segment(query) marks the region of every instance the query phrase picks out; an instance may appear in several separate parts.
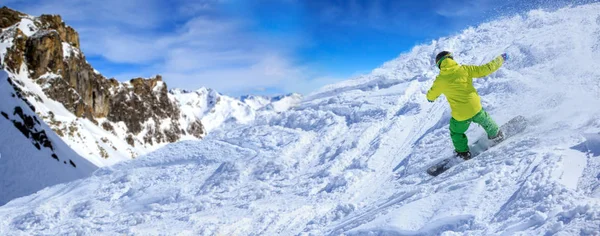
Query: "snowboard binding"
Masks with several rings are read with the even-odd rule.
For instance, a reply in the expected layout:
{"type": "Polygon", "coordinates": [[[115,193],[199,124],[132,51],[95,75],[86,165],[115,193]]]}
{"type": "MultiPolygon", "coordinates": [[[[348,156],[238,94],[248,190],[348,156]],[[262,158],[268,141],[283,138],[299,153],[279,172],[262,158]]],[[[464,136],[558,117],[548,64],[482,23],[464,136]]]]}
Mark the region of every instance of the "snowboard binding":
{"type": "Polygon", "coordinates": [[[466,152],[456,152],[456,156],[460,158],[461,158],[466,161],[466,160],[470,160],[472,157],[471,153],[468,151],[466,152]]]}

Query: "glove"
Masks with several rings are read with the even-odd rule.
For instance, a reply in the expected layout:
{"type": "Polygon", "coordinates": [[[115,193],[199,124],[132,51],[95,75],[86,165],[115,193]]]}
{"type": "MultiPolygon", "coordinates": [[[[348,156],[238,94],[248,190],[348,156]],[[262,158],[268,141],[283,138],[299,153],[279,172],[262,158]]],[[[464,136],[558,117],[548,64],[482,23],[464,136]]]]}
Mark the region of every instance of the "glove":
{"type": "Polygon", "coordinates": [[[432,103],[435,102],[428,99],[427,100],[428,102],[432,103]]]}
{"type": "Polygon", "coordinates": [[[508,61],[509,59],[509,55],[506,53],[502,53],[501,55],[504,60],[504,61],[508,61]]]}

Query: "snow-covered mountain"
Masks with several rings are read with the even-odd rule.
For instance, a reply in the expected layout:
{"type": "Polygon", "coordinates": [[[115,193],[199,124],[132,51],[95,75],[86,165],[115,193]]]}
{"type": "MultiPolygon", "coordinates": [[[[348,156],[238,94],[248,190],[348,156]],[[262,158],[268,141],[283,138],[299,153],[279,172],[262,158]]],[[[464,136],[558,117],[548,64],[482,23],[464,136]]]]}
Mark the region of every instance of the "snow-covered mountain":
{"type": "Polygon", "coordinates": [[[183,116],[191,120],[200,120],[207,132],[209,132],[223,125],[227,122],[237,124],[247,124],[253,121],[259,112],[280,112],[288,110],[299,104],[303,97],[298,94],[292,94],[273,97],[261,96],[244,96],[238,99],[223,95],[212,89],[202,88],[195,91],[189,91],[178,89],[171,90],[170,93],[178,103],[183,116]]]}
{"type": "MultiPolygon", "coordinates": [[[[326,87],[306,97],[295,109],[278,113],[261,113],[251,122],[215,130],[202,141],[185,141],[169,145],[136,160],[102,168],[87,178],[45,189],[33,195],[13,200],[0,208],[0,235],[36,234],[117,234],[140,235],[166,234],[215,235],[563,235],[596,235],[600,233],[600,105],[600,73],[596,65],[600,59],[600,4],[590,4],[549,12],[538,10],[514,17],[501,19],[467,29],[459,34],[416,47],[365,76],[326,87]],[[429,104],[424,97],[437,73],[433,61],[435,54],[443,50],[452,50],[459,63],[481,64],[506,51],[512,58],[497,73],[475,82],[485,108],[500,124],[519,114],[525,116],[530,124],[524,132],[434,178],[425,173],[428,166],[453,154],[448,129],[449,107],[443,99],[429,104]]],[[[467,134],[473,141],[484,133],[481,128],[473,126],[467,134]]]]}
{"type": "MultiPolygon", "coordinates": [[[[241,101],[221,95],[212,90],[204,89],[196,91],[194,95],[177,90],[169,94],[166,84],[160,75],[150,78],[135,78],[125,82],[105,78],[89,64],[79,46],[79,36],[74,29],[66,25],[58,15],[31,16],[3,7],[0,11],[0,30],[0,69],[6,70],[10,78],[14,80],[23,94],[36,109],[36,113],[75,151],[98,166],[106,166],[142,155],[170,143],[187,139],[198,139],[204,137],[208,131],[216,128],[227,120],[236,119],[241,122],[250,121],[258,108],[253,106],[243,108],[235,105],[241,101]],[[206,104],[208,98],[214,104],[206,104]],[[203,125],[202,121],[206,121],[208,126],[203,125]]],[[[295,100],[284,104],[280,102],[269,102],[264,106],[273,106],[277,112],[286,109],[301,98],[295,95],[281,98],[295,97],[295,100]]]]}
{"type": "Polygon", "coordinates": [[[206,134],[199,120],[186,120],[180,114],[177,104],[170,94],[161,76],[147,79],[137,78],[122,83],[112,79],[107,79],[90,66],[79,46],[79,36],[74,29],[66,25],[58,15],[45,15],[34,17],[3,7],[0,11],[1,22],[0,41],[0,69],[4,69],[36,110],[37,115],[44,121],[76,152],[98,166],[110,165],[123,160],[128,160],[172,142],[188,137],[201,138],[206,134]]]}
{"type": "Polygon", "coordinates": [[[261,96],[251,95],[247,95],[240,97],[241,101],[247,104],[252,108],[256,110],[262,110],[280,112],[286,111],[291,109],[299,105],[302,100],[302,95],[296,93],[292,93],[292,94],[276,96],[274,97],[261,96]]]}

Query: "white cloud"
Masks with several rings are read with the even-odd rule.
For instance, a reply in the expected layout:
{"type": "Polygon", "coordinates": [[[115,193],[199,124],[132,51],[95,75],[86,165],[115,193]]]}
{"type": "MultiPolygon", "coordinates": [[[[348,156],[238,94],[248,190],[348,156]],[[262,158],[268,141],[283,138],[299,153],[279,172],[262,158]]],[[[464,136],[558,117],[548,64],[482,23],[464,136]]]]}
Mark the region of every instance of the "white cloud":
{"type": "Polygon", "coordinates": [[[462,0],[458,1],[454,0],[444,0],[437,5],[436,13],[442,16],[451,17],[467,17],[479,15],[484,12],[494,9],[498,9],[502,6],[511,4],[515,0],[478,0],[466,1],[462,0]]]}
{"type": "Polygon", "coordinates": [[[42,1],[26,1],[20,2],[18,9],[32,15],[49,14],[59,14],[71,24],[93,24],[97,26],[114,25],[114,24],[123,25],[140,28],[154,28],[158,26],[162,20],[169,17],[162,14],[163,2],[156,0],[129,0],[125,1],[121,0],[88,1],[76,0],[46,0],[42,1]]]}
{"type": "Polygon", "coordinates": [[[214,88],[221,91],[234,93],[254,90],[261,87],[281,86],[285,78],[300,76],[299,69],[292,62],[289,52],[296,45],[286,44],[269,44],[269,40],[264,40],[260,36],[249,32],[245,32],[244,28],[246,23],[221,19],[212,19],[204,17],[196,17],[185,24],[182,30],[161,40],[168,42],[164,50],[162,60],[157,66],[160,73],[170,82],[171,86],[193,88],[204,86],[214,88]]]}
{"type": "Polygon", "coordinates": [[[290,65],[285,58],[278,57],[277,55],[266,55],[260,58],[254,64],[247,66],[227,68],[228,69],[210,69],[190,71],[185,73],[181,73],[176,70],[169,70],[164,74],[165,78],[168,77],[171,82],[172,86],[181,87],[188,85],[193,85],[210,87],[222,91],[232,93],[242,93],[246,91],[256,90],[267,87],[280,87],[286,83],[286,79],[291,79],[298,78],[301,74],[301,70],[290,65]]]}
{"type": "MultiPolygon", "coordinates": [[[[282,37],[283,42],[244,31],[245,23],[233,20],[219,19],[213,19],[206,17],[196,17],[186,22],[183,26],[172,33],[150,38],[146,38],[122,32],[116,32],[107,36],[94,37],[96,47],[91,52],[102,56],[112,61],[145,65],[147,67],[136,76],[161,74],[171,87],[181,87],[189,89],[194,89],[200,87],[210,87],[226,93],[241,93],[265,87],[285,87],[287,92],[292,92],[293,86],[284,86],[294,78],[296,82],[301,78],[306,78],[300,66],[294,65],[290,53],[300,42],[282,37]]],[[[131,73],[116,75],[118,80],[125,80],[130,79],[131,73]]]]}
{"type": "Polygon", "coordinates": [[[319,82],[310,79],[311,73],[294,61],[293,51],[306,42],[303,36],[292,33],[274,35],[252,32],[253,22],[248,19],[241,19],[215,14],[216,5],[225,0],[186,1],[180,0],[175,5],[156,0],[109,0],[105,1],[55,0],[48,0],[24,4],[17,9],[33,15],[39,15],[43,13],[59,14],[80,33],[82,48],[86,56],[102,57],[113,64],[131,64],[140,71],[103,69],[117,74],[106,74],[107,77],[114,77],[123,81],[136,77],[146,77],[161,74],[170,87],[180,87],[188,89],[195,89],[201,87],[210,87],[226,93],[242,93],[268,88],[289,92],[305,91],[319,82]]]}

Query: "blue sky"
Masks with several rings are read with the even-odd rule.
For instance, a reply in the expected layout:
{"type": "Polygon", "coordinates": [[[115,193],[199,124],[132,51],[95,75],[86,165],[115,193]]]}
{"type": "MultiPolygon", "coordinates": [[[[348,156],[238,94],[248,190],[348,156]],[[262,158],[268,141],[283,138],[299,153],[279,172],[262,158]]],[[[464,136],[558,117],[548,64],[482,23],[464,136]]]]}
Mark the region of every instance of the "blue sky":
{"type": "Polygon", "coordinates": [[[528,1],[510,0],[421,0],[417,1],[355,0],[198,0],[107,0],[103,1],[85,0],[4,0],[3,4],[31,15],[50,14],[61,14],[65,22],[79,31],[82,48],[89,62],[104,75],[123,81],[136,77],[149,77],[160,73],[170,87],[190,89],[209,87],[230,95],[255,94],[277,94],[293,92],[307,93],[324,85],[366,73],[415,46],[497,17],[514,14],[532,8],[565,5],[569,0],[532,0],[528,1]]]}

